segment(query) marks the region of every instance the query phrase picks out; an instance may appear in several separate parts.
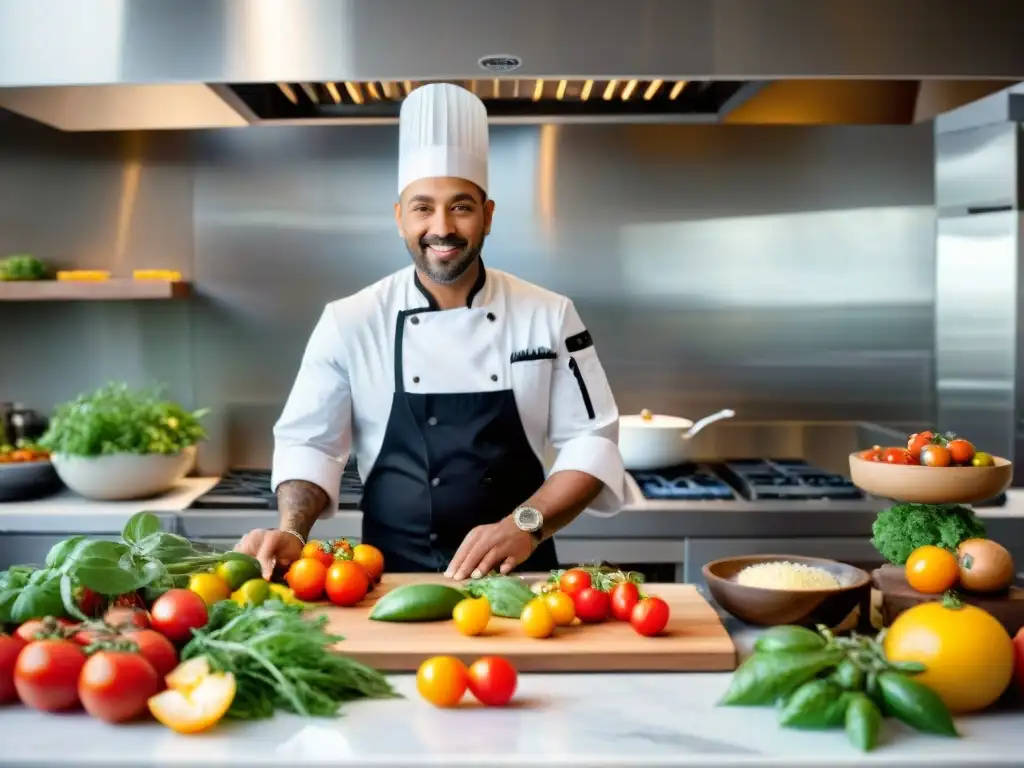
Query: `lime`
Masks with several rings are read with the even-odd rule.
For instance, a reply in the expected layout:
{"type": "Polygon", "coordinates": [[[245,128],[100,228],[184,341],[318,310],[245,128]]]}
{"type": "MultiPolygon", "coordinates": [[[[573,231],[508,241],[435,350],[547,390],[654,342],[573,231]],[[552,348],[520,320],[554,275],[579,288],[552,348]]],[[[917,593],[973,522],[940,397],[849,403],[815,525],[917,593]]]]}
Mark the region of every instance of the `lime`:
{"type": "Polygon", "coordinates": [[[216,574],[227,583],[231,590],[236,590],[248,581],[261,576],[258,564],[252,561],[242,560],[227,560],[216,566],[216,574]]]}
{"type": "Polygon", "coordinates": [[[196,573],[190,577],[188,588],[200,596],[208,607],[219,601],[226,599],[230,596],[231,591],[227,583],[219,575],[208,573],[196,573]]]}
{"type": "Polygon", "coordinates": [[[260,605],[270,596],[271,592],[269,583],[260,578],[255,578],[247,581],[230,596],[232,600],[241,605],[260,605]]]}

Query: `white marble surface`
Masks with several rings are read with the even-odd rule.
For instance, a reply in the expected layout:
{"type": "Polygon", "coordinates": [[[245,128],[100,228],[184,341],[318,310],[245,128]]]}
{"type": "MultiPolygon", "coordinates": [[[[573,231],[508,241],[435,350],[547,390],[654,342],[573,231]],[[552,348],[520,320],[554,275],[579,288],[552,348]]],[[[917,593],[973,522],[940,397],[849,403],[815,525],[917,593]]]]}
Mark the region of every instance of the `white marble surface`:
{"type": "Polygon", "coordinates": [[[770,709],[722,708],[714,705],[729,683],[729,674],[585,675],[523,675],[515,706],[493,710],[466,704],[455,710],[437,710],[417,696],[411,674],[392,677],[404,699],[351,703],[340,718],[308,720],[283,715],[255,724],[222,724],[208,734],[181,737],[153,722],[111,727],[82,714],[44,715],[17,708],[0,709],[0,766],[236,765],[509,766],[837,766],[866,765],[931,766],[1021,765],[1024,752],[1023,713],[999,713],[960,719],[961,739],[921,736],[896,725],[887,725],[886,743],[867,755],[851,747],[842,731],[808,732],[781,729],[770,709]]]}

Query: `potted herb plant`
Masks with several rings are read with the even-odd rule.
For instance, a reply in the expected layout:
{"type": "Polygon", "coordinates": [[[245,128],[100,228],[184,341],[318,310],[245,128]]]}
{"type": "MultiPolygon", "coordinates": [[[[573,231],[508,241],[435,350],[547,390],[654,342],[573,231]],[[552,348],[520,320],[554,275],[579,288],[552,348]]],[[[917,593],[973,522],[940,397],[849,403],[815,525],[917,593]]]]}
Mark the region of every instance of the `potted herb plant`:
{"type": "Polygon", "coordinates": [[[51,461],[62,481],[74,491],[88,498],[107,500],[121,500],[151,497],[166,491],[188,474],[194,464],[197,444],[206,438],[206,432],[200,421],[206,410],[190,412],[177,403],[163,399],[158,388],[134,389],[123,383],[111,383],[91,393],[80,395],[75,399],[56,408],[40,444],[51,452],[51,461]]]}

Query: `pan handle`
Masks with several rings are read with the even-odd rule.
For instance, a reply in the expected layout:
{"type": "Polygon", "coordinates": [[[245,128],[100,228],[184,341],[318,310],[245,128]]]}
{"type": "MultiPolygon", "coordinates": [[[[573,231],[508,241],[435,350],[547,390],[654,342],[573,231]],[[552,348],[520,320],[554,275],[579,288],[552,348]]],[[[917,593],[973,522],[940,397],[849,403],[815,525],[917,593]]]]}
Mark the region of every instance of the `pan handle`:
{"type": "Polygon", "coordinates": [[[686,432],[681,435],[682,439],[687,440],[691,439],[707,426],[717,421],[731,418],[735,416],[735,411],[731,409],[724,409],[709,415],[695,422],[686,432]]]}

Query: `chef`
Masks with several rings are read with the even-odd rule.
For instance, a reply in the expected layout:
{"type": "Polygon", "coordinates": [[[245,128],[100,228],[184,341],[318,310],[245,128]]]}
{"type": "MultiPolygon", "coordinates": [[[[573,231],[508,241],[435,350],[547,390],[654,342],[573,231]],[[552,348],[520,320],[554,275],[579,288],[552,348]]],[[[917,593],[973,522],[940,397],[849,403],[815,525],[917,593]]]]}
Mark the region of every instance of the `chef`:
{"type": "Polygon", "coordinates": [[[354,451],[362,482],[362,541],[380,549],[390,572],[442,572],[456,580],[512,570],[545,571],[559,567],[552,536],[585,510],[598,515],[614,515],[622,504],[624,471],[618,447],[618,410],[591,336],[569,299],[484,265],[481,254],[496,205],[489,197],[487,109],[473,93],[451,84],[429,84],[411,92],[400,112],[397,226],[414,263],[350,296],[327,304],[313,331],[276,428],[272,478],[281,518],[277,529],[251,531],[235,548],[258,557],[268,578],[275,564],[285,566],[298,558],[315,522],[335,513],[343,466],[354,451]],[[558,454],[546,478],[542,457],[548,442],[558,454]]]}

